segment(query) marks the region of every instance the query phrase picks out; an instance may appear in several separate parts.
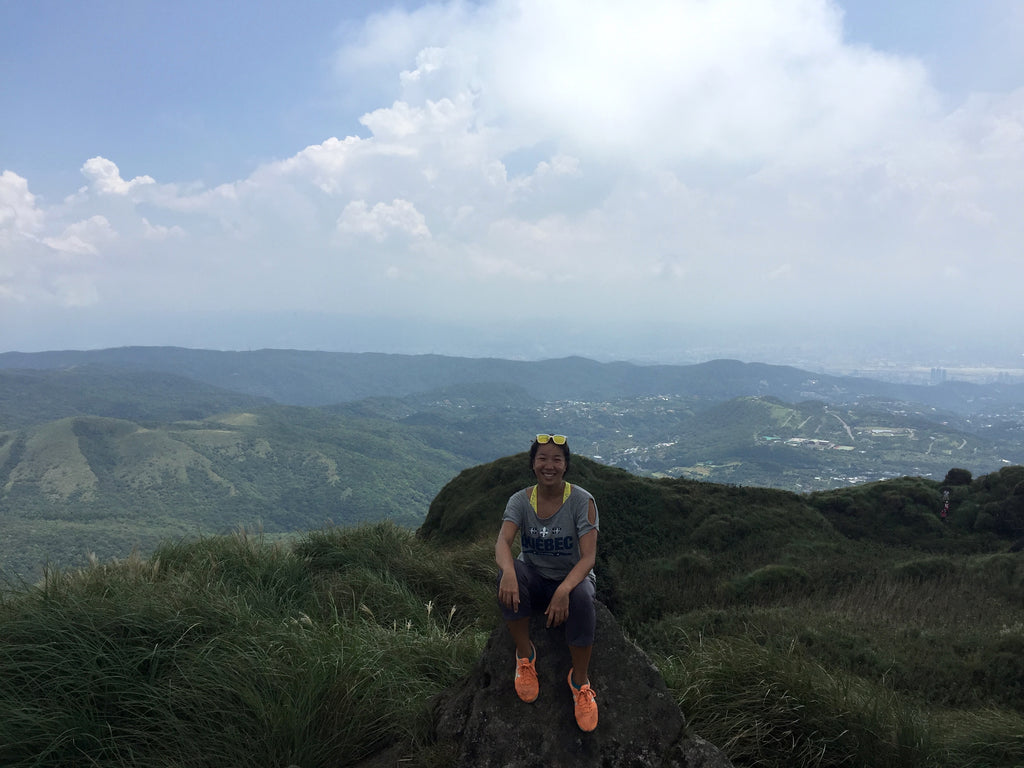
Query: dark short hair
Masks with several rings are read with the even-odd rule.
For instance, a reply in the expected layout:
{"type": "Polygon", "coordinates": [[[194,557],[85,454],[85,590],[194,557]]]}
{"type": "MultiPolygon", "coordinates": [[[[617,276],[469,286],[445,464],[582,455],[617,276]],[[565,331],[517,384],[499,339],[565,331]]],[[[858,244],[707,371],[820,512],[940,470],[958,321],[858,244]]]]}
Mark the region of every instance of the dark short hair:
{"type": "MultiPolygon", "coordinates": [[[[549,443],[555,445],[562,450],[565,461],[566,473],[569,470],[571,461],[571,454],[568,442],[567,440],[564,444],[558,445],[554,443],[549,443]]],[[[529,453],[529,468],[532,474],[535,457],[540,445],[535,439],[532,444],[529,453]]]]}

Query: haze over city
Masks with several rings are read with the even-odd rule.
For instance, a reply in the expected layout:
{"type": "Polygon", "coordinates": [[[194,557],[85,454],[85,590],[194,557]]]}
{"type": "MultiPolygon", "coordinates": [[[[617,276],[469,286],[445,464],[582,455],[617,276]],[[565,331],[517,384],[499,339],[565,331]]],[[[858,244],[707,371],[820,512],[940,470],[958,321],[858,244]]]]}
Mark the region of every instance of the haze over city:
{"type": "Polygon", "coordinates": [[[1024,5],[1014,0],[856,0],[559,1],[208,3],[0,1],[0,352],[143,345],[236,349],[271,347],[536,358],[570,355],[652,362],[689,362],[717,357],[855,368],[886,360],[928,366],[1021,367],[1024,270],[1024,5]]]}

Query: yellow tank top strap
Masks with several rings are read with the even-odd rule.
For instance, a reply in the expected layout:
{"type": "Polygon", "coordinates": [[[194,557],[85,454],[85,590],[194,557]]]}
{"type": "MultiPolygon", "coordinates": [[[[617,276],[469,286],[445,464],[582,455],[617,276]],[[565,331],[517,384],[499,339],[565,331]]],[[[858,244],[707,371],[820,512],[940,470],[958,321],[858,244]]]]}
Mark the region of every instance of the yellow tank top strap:
{"type": "MultiPolygon", "coordinates": [[[[538,486],[534,485],[531,489],[529,497],[529,501],[533,510],[536,513],[538,509],[537,502],[537,498],[538,486]]],[[[571,494],[571,484],[565,481],[564,486],[562,503],[564,504],[571,494]]]]}

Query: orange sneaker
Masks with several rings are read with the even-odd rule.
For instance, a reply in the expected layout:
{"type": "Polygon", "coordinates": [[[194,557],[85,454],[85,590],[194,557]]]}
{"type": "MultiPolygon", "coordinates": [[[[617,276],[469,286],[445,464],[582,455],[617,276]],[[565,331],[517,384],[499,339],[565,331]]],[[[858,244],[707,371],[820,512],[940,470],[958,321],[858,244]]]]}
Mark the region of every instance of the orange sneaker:
{"type": "Polygon", "coordinates": [[[588,682],[578,688],[572,681],[572,669],[568,676],[568,683],[574,699],[574,712],[576,721],[580,729],[586,732],[594,731],[598,722],[598,710],[595,693],[588,682]]]}
{"type": "Polygon", "coordinates": [[[517,665],[514,684],[517,693],[521,700],[527,703],[531,703],[537,699],[539,694],[539,683],[535,666],[536,650],[534,645],[530,659],[516,656],[517,665]]]}

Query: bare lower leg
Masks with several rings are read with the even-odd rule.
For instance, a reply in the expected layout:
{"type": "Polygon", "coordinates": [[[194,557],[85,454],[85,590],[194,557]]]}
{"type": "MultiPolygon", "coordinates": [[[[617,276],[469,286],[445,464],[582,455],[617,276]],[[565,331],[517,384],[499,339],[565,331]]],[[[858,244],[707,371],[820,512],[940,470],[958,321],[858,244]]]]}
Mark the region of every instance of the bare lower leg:
{"type": "Polygon", "coordinates": [[[574,646],[570,645],[569,648],[573,665],[572,676],[573,683],[578,687],[589,682],[589,665],[591,656],[592,646],[574,646]]]}
{"type": "Polygon", "coordinates": [[[530,658],[533,653],[533,648],[529,633],[529,617],[512,620],[507,622],[508,629],[511,636],[516,647],[516,653],[519,658],[530,658]]]}

